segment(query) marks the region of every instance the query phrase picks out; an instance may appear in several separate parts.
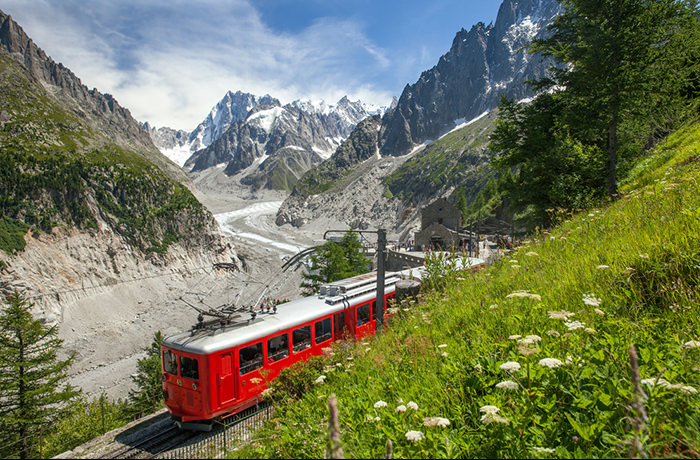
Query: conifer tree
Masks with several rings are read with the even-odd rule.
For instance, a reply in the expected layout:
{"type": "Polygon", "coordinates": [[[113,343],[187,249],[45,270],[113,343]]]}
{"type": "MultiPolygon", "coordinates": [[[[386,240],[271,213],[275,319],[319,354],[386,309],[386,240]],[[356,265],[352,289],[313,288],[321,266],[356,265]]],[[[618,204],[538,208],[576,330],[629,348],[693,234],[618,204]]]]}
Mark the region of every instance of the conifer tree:
{"type": "Polygon", "coordinates": [[[161,389],[162,381],[161,354],[161,346],[164,338],[161,331],[157,331],[150,346],[146,350],[146,356],[137,361],[137,373],[132,377],[132,381],[136,384],[136,390],[130,391],[129,397],[134,413],[155,412],[162,402],[163,398],[161,389]]]}
{"type": "Polygon", "coordinates": [[[533,41],[528,51],[553,57],[559,65],[551,68],[551,77],[540,82],[539,87],[564,94],[566,107],[559,121],[576,133],[574,137],[582,143],[597,143],[606,161],[606,190],[611,197],[617,193],[617,167],[620,159],[620,135],[645,135],[643,131],[668,122],[663,118],[673,118],[673,106],[682,101],[682,93],[692,70],[688,56],[697,53],[698,37],[697,3],[693,0],[560,0],[563,10],[550,27],[552,34],[549,38],[533,41]]]}
{"type": "Polygon", "coordinates": [[[72,357],[64,360],[58,359],[57,354],[62,345],[62,340],[58,339],[56,326],[48,327],[38,320],[34,319],[30,311],[33,305],[24,295],[16,291],[6,297],[6,304],[0,313],[0,406],[0,455],[7,457],[31,458],[39,456],[39,445],[42,434],[47,433],[62,416],[68,404],[79,392],[69,385],[64,383],[67,377],[67,371],[72,362],[72,357]]]}
{"type": "Polygon", "coordinates": [[[302,287],[317,289],[320,284],[343,279],[367,272],[369,267],[369,261],[365,255],[362,245],[359,240],[357,233],[350,231],[345,234],[340,242],[329,241],[317,249],[315,253],[311,255],[311,262],[310,273],[303,273],[304,279],[302,287]]]}
{"type": "Polygon", "coordinates": [[[496,154],[491,165],[498,169],[513,169],[517,176],[508,194],[518,211],[528,211],[536,224],[548,224],[548,212],[555,208],[573,209],[586,207],[607,195],[614,198],[617,194],[619,178],[649,147],[689,118],[696,116],[693,86],[698,80],[697,67],[700,56],[700,26],[697,0],[559,0],[563,9],[549,27],[550,37],[531,42],[528,51],[553,58],[555,64],[546,78],[529,84],[540,93],[531,104],[517,104],[512,101],[502,101],[490,146],[496,154]]]}

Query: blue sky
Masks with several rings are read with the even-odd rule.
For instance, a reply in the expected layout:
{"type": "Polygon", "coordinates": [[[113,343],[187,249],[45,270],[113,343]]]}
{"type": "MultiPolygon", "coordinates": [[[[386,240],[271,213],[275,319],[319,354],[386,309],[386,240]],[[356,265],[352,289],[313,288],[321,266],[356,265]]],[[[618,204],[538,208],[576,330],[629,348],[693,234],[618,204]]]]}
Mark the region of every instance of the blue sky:
{"type": "Polygon", "coordinates": [[[12,16],[53,59],[66,65],[89,87],[111,94],[138,119],[155,125],[192,130],[228,90],[239,90],[260,95],[268,93],[285,103],[297,99],[324,100],[332,105],[344,95],[373,104],[388,104],[393,96],[398,96],[405,85],[415,82],[422,72],[436,64],[440,56],[448,51],[455,34],[461,28],[469,29],[475,22],[494,22],[501,0],[214,0],[185,1],[181,0],[4,0],[1,9],[12,16]]]}

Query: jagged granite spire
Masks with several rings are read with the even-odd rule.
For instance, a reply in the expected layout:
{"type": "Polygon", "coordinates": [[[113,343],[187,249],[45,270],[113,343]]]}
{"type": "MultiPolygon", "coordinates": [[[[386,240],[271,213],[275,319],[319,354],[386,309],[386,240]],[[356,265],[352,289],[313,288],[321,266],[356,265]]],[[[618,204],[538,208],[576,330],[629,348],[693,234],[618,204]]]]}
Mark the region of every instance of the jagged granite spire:
{"type": "Polygon", "coordinates": [[[380,148],[383,155],[404,155],[415,145],[429,139],[435,139],[452,127],[457,119],[471,119],[486,111],[496,107],[501,93],[511,98],[520,99],[531,95],[523,81],[542,77],[548,65],[545,60],[518,50],[532,39],[546,33],[546,27],[558,12],[560,6],[556,0],[506,0],[501,4],[495,24],[476,23],[469,31],[462,29],[456,35],[450,50],[440,58],[436,66],[422,73],[417,82],[404,88],[396,107],[383,118],[380,148]]]}

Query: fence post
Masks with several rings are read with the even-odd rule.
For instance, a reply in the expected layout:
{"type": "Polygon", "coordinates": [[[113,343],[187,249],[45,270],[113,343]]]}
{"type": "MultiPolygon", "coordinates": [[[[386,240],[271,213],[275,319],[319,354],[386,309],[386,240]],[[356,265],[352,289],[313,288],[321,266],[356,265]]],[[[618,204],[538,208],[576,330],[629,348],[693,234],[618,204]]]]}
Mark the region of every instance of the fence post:
{"type": "Polygon", "coordinates": [[[224,444],[223,447],[224,453],[226,456],[227,452],[227,428],[225,425],[223,433],[223,440],[224,444]]]}

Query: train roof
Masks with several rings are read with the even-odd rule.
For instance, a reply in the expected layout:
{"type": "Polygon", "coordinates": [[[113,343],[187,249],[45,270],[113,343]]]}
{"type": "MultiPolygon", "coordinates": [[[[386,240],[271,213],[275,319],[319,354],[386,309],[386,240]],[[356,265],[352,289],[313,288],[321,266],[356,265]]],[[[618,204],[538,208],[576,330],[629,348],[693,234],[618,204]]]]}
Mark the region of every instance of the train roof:
{"type": "MultiPolygon", "coordinates": [[[[195,329],[170,336],[164,339],[163,345],[169,348],[197,354],[206,354],[228,349],[254,341],[263,337],[267,337],[309,321],[341,311],[350,306],[366,302],[376,297],[376,271],[325,285],[321,288],[321,294],[307,297],[278,305],[276,313],[259,311],[253,320],[251,313],[244,313],[249,319],[222,326],[218,325],[208,329],[195,329]]],[[[413,269],[400,272],[387,272],[385,278],[385,292],[389,293],[395,291],[395,282],[410,277],[421,279],[422,269],[413,269]]]]}

